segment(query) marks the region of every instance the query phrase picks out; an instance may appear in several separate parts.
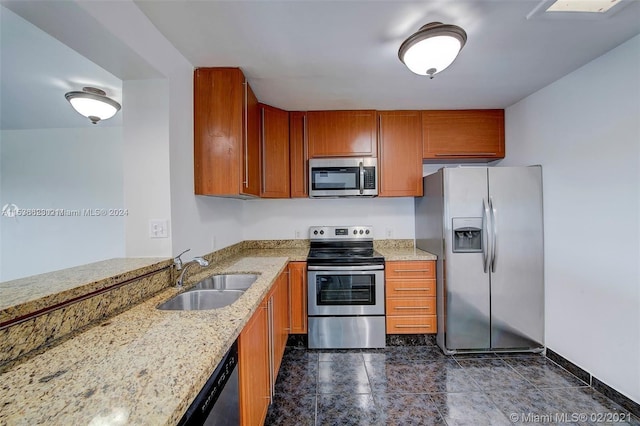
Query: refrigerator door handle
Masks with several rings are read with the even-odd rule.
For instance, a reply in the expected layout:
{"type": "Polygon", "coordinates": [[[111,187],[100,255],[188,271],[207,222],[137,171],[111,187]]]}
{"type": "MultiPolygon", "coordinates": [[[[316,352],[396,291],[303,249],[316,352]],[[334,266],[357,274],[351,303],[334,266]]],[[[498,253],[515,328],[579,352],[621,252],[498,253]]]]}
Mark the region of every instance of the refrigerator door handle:
{"type": "Polygon", "coordinates": [[[482,227],[482,241],[483,263],[484,273],[489,273],[490,257],[490,249],[491,251],[489,236],[489,214],[490,216],[489,207],[487,202],[483,197],[483,204],[482,227]]]}
{"type": "Polygon", "coordinates": [[[494,204],[492,197],[489,197],[489,206],[491,213],[491,224],[492,228],[490,265],[491,265],[491,272],[495,272],[497,263],[497,240],[498,236],[497,223],[496,216],[497,218],[497,211],[494,204]]]}

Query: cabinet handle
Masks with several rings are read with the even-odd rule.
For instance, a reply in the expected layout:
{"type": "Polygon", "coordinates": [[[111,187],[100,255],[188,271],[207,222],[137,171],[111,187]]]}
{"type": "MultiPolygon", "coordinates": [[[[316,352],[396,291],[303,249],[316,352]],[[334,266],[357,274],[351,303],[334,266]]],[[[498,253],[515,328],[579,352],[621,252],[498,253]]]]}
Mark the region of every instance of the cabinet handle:
{"type": "Polygon", "coordinates": [[[428,288],[396,288],[395,291],[429,291],[432,289],[428,288]]]}
{"type": "Polygon", "coordinates": [[[496,153],[485,152],[483,153],[436,153],[435,156],[438,157],[475,157],[495,156],[498,154],[496,153]]]}
{"type": "Polygon", "coordinates": [[[431,308],[427,306],[428,307],[394,307],[394,309],[399,310],[430,310],[431,308]]]}
{"type": "MultiPolygon", "coordinates": [[[[379,153],[379,157],[381,160],[384,159],[383,148],[383,144],[382,121],[382,116],[378,114],[378,127],[379,153]]],[[[381,185],[383,181],[382,178],[382,167],[378,167],[377,172],[378,176],[375,178],[379,180],[378,181],[379,185],[381,185]]],[[[378,186],[379,189],[383,189],[381,188],[378,186]]]]}
{"type": "Polygon", "coordinates": [[[432,270],[430,269],[395,269],[392,271],[402,273],[408,273],[417,272],[415,273],[424,272],[429,272],[432,270]]]}
{"type": "Polygon", "coordinates": [[[263,194],[266,190],[266,178],[265,155],[266,151],[265,134],[265,109],[263,106],[261,109],[261,146],[262,150],[261,155],[261,164],[262,168],[261,175],[261,184],[263,194]]]}
{"type": "Polygon", "coordinates": [[[309,173],[307,165],[308,157],[308,150],[307,121],[307,117],[305,112],[303,118],[303,172],[304,194],[307,195],[309,190],[308,185],[308,173],[309,173]]]}
{"type": "Polygon", "coordinates": [[[430,325],[426,325],[419,324],[415,325],[396,325],[393,327],[398,328],[431,328],[431,326],[430,325]]]}
{"type": "Polygon", "coordinates": [[[249,185],[248,162],[248,82],[244,80],[243,86],[244,84],[244,108],[245,112],[244,117],[244,141],[245,177],[243,184],[247,189],[249,185]]]}
{"type": "Polygon", "coordinates": [[[292,288],[291,281],[291,275],[288,270],[286,273],[288,276],[287,280],[288,294],[288,303],[289,307],[288,318],[288,326],[289,326],[286,330],[290,332],[292,328],[292,293],[291,286],[292,288]]]}
{"type": "Polygon", "coordinates": [[[269,377],[270,393],[269,397],[270,401],[270,405],[273,401],[273,397],[275,389],[274,364],[274,360],[275,356],[274,349],[275,344],[274,339],[274,333],[273,304],[273,300],[271,297],[268,301],[268,327],[269,360],[269,377]]]}

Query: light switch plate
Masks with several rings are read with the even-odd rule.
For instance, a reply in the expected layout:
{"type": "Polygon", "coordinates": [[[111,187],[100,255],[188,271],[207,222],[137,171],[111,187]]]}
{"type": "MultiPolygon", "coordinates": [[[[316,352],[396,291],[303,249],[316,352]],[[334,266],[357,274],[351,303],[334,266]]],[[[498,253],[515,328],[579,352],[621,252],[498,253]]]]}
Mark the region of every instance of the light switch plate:
{"type": "Polygon", "coordinates": [[[169,221],[165,219],[153,219],[149,221],[149,238],[168,238],[169,221]]]}

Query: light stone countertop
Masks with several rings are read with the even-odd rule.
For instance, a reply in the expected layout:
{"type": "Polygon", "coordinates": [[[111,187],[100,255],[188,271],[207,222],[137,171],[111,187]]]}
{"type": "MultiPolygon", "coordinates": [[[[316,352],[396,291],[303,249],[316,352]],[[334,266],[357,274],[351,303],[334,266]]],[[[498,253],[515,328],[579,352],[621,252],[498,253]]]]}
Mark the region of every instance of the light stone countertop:
{"type": "MultiPolygon", "coordinates": [[[[103,424],[170,425],[177,423],[255,311],[289,261],[306,261],[308,248],[248,249],[208,267],[190,269],[185,289],[209,275],[220,273],[259,273],[259,278],[239,300],[225,308],[209,311],[160,311],[155,307],[180,292],[174,287],[165,290],[148,300],[8,370],[0,376],[0,425],[69,424],[99,425],[103,424]]],[[[424,251],[407,247],[377,247],[378,251],[389,260],[432,260],[436,257],[424,251]]]]}
{"type": "MultiPolygon", "coordinates": [[[[159,311],[155,306],[180,292],[174,288],[169,288],[148,300],[12,368],[0,376],[0,425],[69,424],[96,425],[100,424],[171,425],[177,423],[274,283],[277,277],[286,267],[289,257],[267,257],[271,250],[262,250],[249,257],[243,253],[206,268],[190,270],[190,283],[212,274],[226,272],[260,273],[258,280],[232,305],[214,311],[159,311]]],[[[292,259],[306,259],[306,251],[291,250],[292,259]]]]}
{"type": "Polygon", "coordinates": [[[0,282],[0,323],[14,319],[23,315],[43,309],[76,297],[82,296],[120,282],[168,267],[173,264],[172,259],[160,258],[116,258],[13,280],[0,282]]]}
{"type": "Polygon", "coordinates": [[[436,256],[428,252],[412,247],[377,247],[376,250],[385,257],[385,261],[410,261],[433,260],[437,260],[436,256]]]}

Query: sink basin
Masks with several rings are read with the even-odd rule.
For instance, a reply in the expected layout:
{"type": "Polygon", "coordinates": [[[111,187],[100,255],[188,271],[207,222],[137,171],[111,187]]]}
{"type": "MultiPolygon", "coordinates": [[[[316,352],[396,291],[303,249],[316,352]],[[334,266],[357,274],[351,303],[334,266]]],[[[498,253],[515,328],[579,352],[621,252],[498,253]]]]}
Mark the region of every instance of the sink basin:
{"type": "Polygon", "coordinates": [[[211,289],[218,290],[247,290],[257,279],[259,275],[251,274],[222,274],[218,275],[214,275],[203,280],[196,284],[193,290],[207,290],[211,289]]]}
{"type": "Polygon", "coordinates": [[[158,305],[157,309],[164,310],[209,310],[221,308],[231,304],[241,297],[244,291],[240,290],[192,290],[177,295],[168,301],[158,305]]]}

